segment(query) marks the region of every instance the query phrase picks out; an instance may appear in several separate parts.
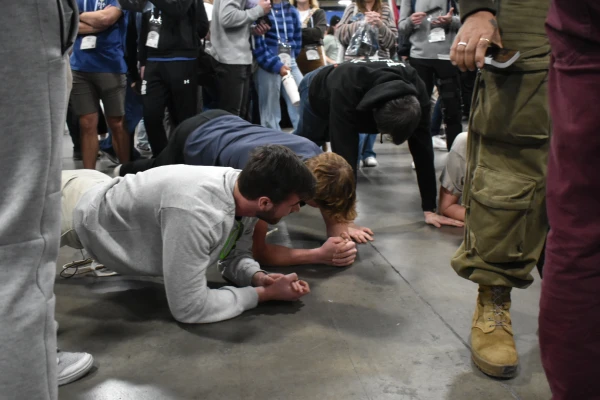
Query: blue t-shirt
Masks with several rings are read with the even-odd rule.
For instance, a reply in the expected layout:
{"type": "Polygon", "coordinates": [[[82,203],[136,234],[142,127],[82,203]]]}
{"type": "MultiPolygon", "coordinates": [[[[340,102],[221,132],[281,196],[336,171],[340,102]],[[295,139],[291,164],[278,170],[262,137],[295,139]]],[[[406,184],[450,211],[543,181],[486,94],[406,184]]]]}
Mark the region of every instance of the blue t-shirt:
{"type": "MultiPolygon", "coordinates": [[[[72,69],[76,71],[87,72],[116,73],[127,73],[127,66],[124,58],[127,27],[127,18],[126,11],[122,11],[123,15],[116,23],[104,31],[93,35],[97,37],[95,49],[80,50],[83,37],[89,35],[78,35],[73,48],[73,53],[70,60],[72,69]]],[[[121,8],[117,0],[77,0],[77,2],[80,12],[89,12],[98,10],[102,10],[110,6],[121,8]]]]}
{"type": "Polygon", "coordinates": [[[236,116],[225,115],[215,118],[203,124],[189,135],[185,143],[184,156],[185,163],[192,165],[230,167],[238,169],[243,169],[249,159],[251,151],[260,145],[275,144],[282,145],[287,147],[303,159],[307,159],[322,153],[321,149],[311,141],[302,137],[252,124],[236,116]]]}

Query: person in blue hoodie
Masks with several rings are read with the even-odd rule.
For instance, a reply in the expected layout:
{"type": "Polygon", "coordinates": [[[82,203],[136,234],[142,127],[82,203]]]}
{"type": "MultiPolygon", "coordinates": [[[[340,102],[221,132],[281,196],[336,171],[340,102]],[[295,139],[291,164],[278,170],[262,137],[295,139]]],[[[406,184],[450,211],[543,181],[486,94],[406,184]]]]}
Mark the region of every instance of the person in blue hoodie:
{"type": "Polygon", "coordinates": [[[273,0],[272,9],[268,15],[269,23],[271,27],[264,36],[254,36],[253,54],[259,66],[254,79],[258,94],[261,125],[273,129],[280,129],[279,123],[281,119],[280,95],[282,95],[287,104],[288,114],[295,130],[297,127],[299,119],[298,107],[293,105],[283,87],[282,78],[290,73],[299,86],[303,77],[296,63],[296,59],[302,48],[302,26],[298,11],[286,1],[273,0]]]}

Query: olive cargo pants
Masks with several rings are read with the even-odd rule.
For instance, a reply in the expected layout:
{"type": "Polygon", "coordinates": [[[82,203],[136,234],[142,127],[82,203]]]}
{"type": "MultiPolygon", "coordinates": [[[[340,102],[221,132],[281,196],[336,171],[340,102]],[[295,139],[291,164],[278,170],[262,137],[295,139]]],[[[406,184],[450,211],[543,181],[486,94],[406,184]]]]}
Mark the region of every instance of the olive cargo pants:
{"type": "Polygon", "coordinates": [[[500,2],[497,17],[504,47],[520,51],[521,57],[515,64],[504,70],[486,68],[478,75],[473,100],[473,111],[470,118],[467,157],[467,177],[463,194],[463,203],[467,209],[464,241],[450,262],[459,275],[480,284],[525,288],[534,280],[531,273],[541,254],[548,229],[545,200],[545,181],[551,124],[547,101],[547,85],[550,49],[544,26],[550,0],[505,0],[500,2]]]}

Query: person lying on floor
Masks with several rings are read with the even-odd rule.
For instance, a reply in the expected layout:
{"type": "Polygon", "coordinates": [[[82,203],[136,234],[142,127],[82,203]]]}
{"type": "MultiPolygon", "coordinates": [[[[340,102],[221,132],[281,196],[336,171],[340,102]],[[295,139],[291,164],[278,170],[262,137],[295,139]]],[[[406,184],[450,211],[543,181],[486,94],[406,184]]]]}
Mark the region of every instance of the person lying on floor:
{"type": "Polygon", "coordinates": [[[282,146],[270,145],[257,148],[242,171],[224,168],[177,165],[161,167],[149,172],[113,178],[94,170],[62,171],[62,221],[61,244],[84,250],[93,258],[120,274],[162,276],[171,313],[176,320],[185,323],[210,323],[232,318],[264,301],[273,300],[296,300],[310,292],[308,284],[299,280],[296,274],[267,274],[252,257],[250,235],[258,218],[274,225],[289,213],[298,211],[300,202],[313,197],[315,181],[312,173],[292,151],[282,146]],[[217,262],[222,276],[239,287],[228,286],[213,291],[207,287],[206,270],[217,262]]]}
{"type": "MultiPolygon", "coordinates": [[[[114,170],[120,176],[147,170],[158,166],[183,163],[192,165],[221,166],[242,169],[248,161],[249,155],[254,148],[267,144],[278,144],[288,147],[303,159],[317,179],[315,198],[306,204],[319,208],[326,224],[328,237],[340,237],[344,231],[357,243],[365,243],[373,239],[373,232],[368,228],[357,226],[353,222],[356,217],[356,205],[355,178],[351,167],[342,157],[333,153],[323,153],[321,149],[309,140],[304,138],[250,123],[225,111],[219,110],[212,110],[188,119],[178,126],[170,138],[167,146],[155,159],[144,159],[124,164],[114,170]]],[[[267,231],[267,225],[261,221],[257,226],[256,249],[268,249],[264,245],[265,237],[257,233],[267,231]]],[[[278,264],[291,265],[307,263],[302,260],[283,260],[278,264]]],[[[259,253],[256,259],[263,259],[259,253]]]]}
{"type": "Polygon", "coordinates": [[[465,179],[467,167],[466,155],[467,149],[467,132],[462,132],[456,137],[449,153],[446,159],[446,164],[440,178],[440,188],[439,211],[441,214],[453,219],[461,221],[465,221],[465,215],[466,211],[465,207],[460,204],[465,183],[465,179]]]}
{"type": "Polygon", "coordinates": [[[357,171],[359,148],[359,133],[381,133],[391,135],[394,144],[399,145],[408,140],[409,148],[415,164],[418,184],[421,196],[425,222],[438,227],[442,225],[462,226],[462,222],[440,215],[436,213],[436,197],[437,193],[433,151],[430,130],[430,95],[415,69],[406,64],[389,60],[370,61],[362,60],[355,60],[341,64],[323,67],[305,75],[299,87],[300,99],[300,120],[295,134],[309,139],[321,147],[327,141],[331,141],[332,151],[340,155],[357,171]]]}

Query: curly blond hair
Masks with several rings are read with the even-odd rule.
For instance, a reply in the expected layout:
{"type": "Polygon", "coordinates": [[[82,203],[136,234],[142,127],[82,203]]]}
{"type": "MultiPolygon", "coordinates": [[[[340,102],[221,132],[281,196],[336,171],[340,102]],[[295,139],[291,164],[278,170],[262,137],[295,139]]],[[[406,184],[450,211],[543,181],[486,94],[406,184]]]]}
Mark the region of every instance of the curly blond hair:
{"type": "Polygon", "coordinates": [[[312,198],[322,211],[337,222],[344,223],[354,221],[357,215],[356,210],[356,186],[354,173],[351,167],[346,160],[337,154],[330,152],[325,152],[309,159],[304,162],[316,178],[315,196],[312,198]]]}

